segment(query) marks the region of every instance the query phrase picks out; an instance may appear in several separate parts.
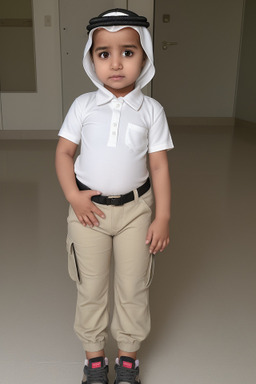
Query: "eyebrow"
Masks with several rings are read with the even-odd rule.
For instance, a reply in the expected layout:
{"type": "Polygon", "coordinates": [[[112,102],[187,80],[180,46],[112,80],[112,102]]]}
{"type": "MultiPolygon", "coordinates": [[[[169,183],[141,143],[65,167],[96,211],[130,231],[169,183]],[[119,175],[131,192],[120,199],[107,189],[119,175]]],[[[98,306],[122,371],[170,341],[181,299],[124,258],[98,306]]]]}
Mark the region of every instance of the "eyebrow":
{"type": "MultiPolygon", "coordinates": [[[[130,44],[126,44],[128,45],[123,45],[120,47],[128,49],[129,48],[138,49],[138,46],[136,45],[130,44]]],[[[103,46],[101,47],[97,47],[95,50],[95,52],[101,51],[108,50],[111,48],[107,46],[103,46]]]]}

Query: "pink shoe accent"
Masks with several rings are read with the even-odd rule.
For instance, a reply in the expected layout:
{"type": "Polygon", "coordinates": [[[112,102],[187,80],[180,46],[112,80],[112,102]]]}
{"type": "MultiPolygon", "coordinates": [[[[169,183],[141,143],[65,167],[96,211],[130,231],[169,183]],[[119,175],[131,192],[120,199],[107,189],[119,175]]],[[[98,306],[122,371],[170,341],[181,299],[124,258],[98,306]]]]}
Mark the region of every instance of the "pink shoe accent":
{"type": "Polygon", "coordinates": [[[131,369],[132,367],[132,363],[131,362],[123,361],[123,367],[131,369]]]}
{"type": "Polygon", "coordinates": [[[93,369],[100,368],[101,368],[102,364],[101,366],[101,362],[94,362],[93,364],[92,362],[92,367],[93,369]]]}

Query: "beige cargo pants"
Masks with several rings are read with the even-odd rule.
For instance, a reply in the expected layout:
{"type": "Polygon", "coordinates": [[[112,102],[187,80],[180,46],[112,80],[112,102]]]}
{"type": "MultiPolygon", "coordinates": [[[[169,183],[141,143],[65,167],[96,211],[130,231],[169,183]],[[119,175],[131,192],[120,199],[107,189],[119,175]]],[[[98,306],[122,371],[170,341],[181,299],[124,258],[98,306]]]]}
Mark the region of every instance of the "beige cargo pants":
{"type": "Polygon", "coordinates": [[[119,349],[128,352],[134,352],[138,350],[142,341],[146,338],[150,330],[150,318],[148,293],[153,274],[154,263],[153,256],[149,254],[149,246],[145,244],[147,231],[151,221],[153,199],[151,189],[139,198],[135,190],[135,200],[119,207],[102,205],[98,205],[105,215],[105,219],[98,218],[100,223],[99,227],[90,228],[81,225],[71,207],[69,211],[67,243],[69,272],[71,278],[76,281],[78,294],[74,330],[82,342],[85,351],[93,352],[104,349],[107,338],[107,333],[109,322],[109,311],[108,298],[110,263],[112,252],[114,256],[114,307],[111,328],[112,334],[116,341],[119,349]]]}

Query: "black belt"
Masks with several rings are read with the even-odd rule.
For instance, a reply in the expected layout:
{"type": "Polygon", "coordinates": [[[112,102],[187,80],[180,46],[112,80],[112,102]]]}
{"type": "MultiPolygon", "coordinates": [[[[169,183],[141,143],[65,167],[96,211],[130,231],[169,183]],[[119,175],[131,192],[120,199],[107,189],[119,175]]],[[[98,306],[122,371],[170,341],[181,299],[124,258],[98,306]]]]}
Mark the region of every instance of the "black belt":
{"type": "MultiPolygon", "coordinates": [[[[135,199],[133,190],[130,192],[123,195],[113,196],[108,196],[98,195],[92,196],[91,200],[94,202],[105,205],[121,206],[135,199]]],[[[144,184],[138,188],[137,189],[138,195],[139,197],[146,193],[150,188],[150,179],[148,178],[144,184]]],[[[89,190],[91,189],[82,183],[76,178],[76,182],[79,189],[80,190],[89,190]]]]}

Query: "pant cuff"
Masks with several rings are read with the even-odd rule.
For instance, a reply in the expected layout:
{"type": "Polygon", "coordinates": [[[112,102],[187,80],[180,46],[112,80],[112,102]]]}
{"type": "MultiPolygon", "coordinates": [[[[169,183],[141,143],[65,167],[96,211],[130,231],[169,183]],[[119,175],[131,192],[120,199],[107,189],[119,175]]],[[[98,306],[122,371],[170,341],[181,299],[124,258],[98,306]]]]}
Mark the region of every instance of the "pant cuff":
{"type": "Polygon", "coordinates": [[[88,352],[96,352],[102,350],[104,350],[105,346],[105,342],[103,340],[102,342],[94,343],[85,343],[84,341],[83,346],[84,350],[88,352]]]}
{"type": "Polygon", "coordinates": [[[117,343],[118,345],[119,350],[121,350],[125,352],[129,352],[131,353],[136,352],[140,349],[141,343],[137,341],[132,342],[134,343],[127,343],[123,342],[117,343]]]}

